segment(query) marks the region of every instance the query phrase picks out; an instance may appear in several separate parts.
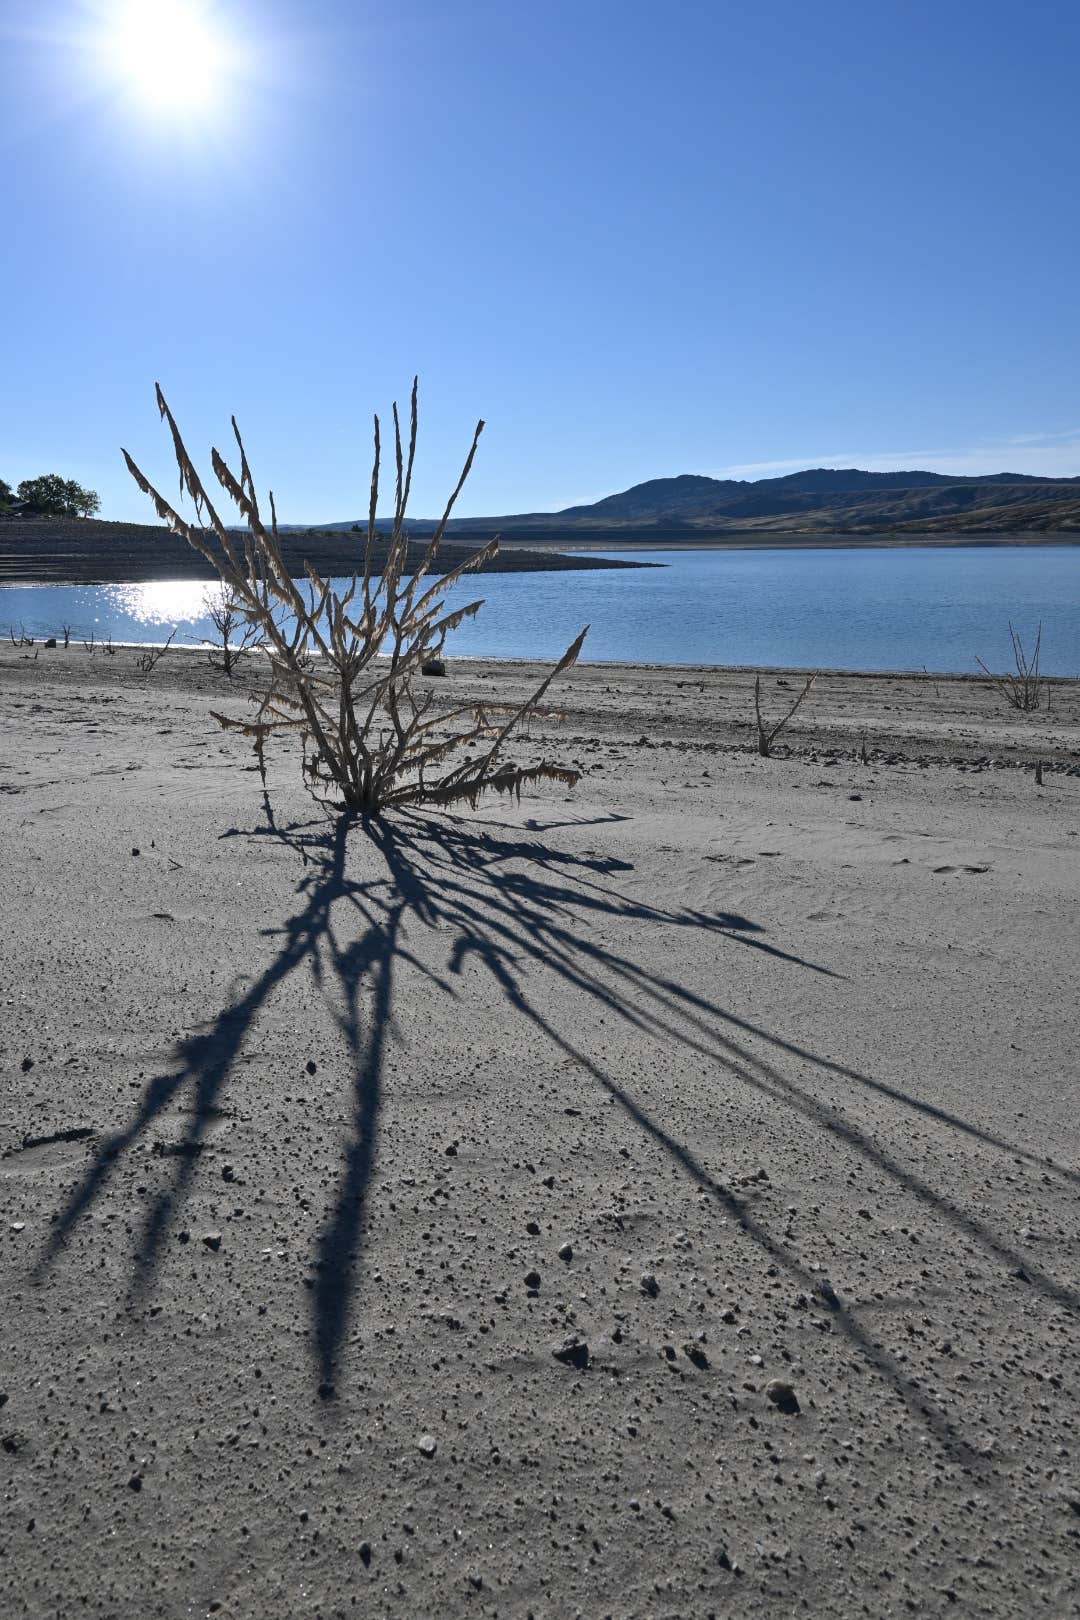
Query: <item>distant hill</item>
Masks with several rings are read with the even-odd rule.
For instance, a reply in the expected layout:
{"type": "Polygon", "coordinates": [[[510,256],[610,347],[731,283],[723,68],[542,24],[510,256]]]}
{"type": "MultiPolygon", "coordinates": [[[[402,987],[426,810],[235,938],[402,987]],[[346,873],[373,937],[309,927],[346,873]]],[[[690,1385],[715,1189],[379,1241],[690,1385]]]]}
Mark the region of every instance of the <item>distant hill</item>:
{"type": "MultiPolygon", "coordinates": [[[[781,533],[851,535],[926,534],[1076,533],[1080,539],[1080,478],[1052,479],[1006,472],[976,477],[960,477],[919,470],[890,472],[820,468],[754,481],[688,475],[647,481],[593,503],[551,512],[456,519],[450,532],[499,533],[505,538],[573,539],[574,535],[663,532],[668,536],[683,530],[691,534],[781,533]]],[[[411,526],[417,535],[431,528],[430,522],[418,521],[411,526]]],[[[324,527],[349,528],[348,522],[324,527]]]]}

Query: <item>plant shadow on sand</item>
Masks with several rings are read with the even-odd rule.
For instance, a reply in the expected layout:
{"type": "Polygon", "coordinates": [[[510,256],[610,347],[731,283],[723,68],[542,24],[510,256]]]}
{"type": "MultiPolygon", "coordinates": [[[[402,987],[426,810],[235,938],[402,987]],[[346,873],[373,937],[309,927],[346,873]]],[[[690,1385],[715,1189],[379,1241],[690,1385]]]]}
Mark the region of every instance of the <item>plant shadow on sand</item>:
{"type": "Polygon", "coordinates": [[[1076,1311],[1080,1297],[1010,1248],[988,1226],[895,1157],[793,1073],[832,1077],[1075,1183],[1080,1177],[960,1118],[750,1023],[661,973],[597,942],[595,923],[684,927],[781,961],[795,970],[829,975],[829,970],[768,943],[757,924],[736,914],[654,907],[619,891],[616,880],[633,869],[626,862],[568,854],[543,838],[560,823],[515,825],[414,811],[383,822],[338,821],[333,826],[225,834],[277,839],[303,859],[297,911],[272,935],[279,949],[265,971],[204,1030],[179,1044],[175,1071],[151,1079],[129,1124],[103,1141],[57,1217],[34,1274],[41,1285],[77,1223],[103,1194],[118,1160],[138,1145],[167,1109],[183,1104],[191,1124],[172,1157],[169,1185],[153,1201],[137,1236],[131,1289],[139,1296],[152,1284],[166,1238],[183,1207],[209,1127],[219,1113],[244,1040],[278,985],[307,963],[344,1036],[352,1067],[352,1116],[335,1192],[318,1237],[312,1298],[315,1374],[321,1396],[332,1397],[356,1289],[387,1050],[395,1029],[395,976],[406,963],[454,998],[466,962],[480,962],[513,1010],[555,1052],[574,1063],[759,1245],[765,1256],[827,1311],[834,1326],[950,1454],[975,1467],[980,1460],[951,1420],[862,1325],[860,1304],[844,1302],[754,1211],[750,1202],[725,1185],[595,1058],[581,1050],[529,993],[529,978],[540,972],[668,1050],[680,1045],[718,1066],[718,1071],[789,1109],[917,1200],[1004,1269],[1058,1305],[1076,1311]],[[437,931],[447,943],[443,970],[432,970],[407,943],[422,927],[437,931]],[[359,839],[363,865],[380,869],[360,880],[346,873],[350,841],[359,839]]]}

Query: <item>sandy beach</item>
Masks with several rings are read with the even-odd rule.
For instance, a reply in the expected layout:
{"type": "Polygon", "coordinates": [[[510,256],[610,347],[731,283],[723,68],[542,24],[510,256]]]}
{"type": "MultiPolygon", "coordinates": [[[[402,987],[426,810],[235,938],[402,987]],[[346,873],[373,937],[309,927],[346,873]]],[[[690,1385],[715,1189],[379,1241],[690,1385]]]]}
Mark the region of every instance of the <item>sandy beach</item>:
{"type": "MultiPolygon", "coordinates": [[[[195,653],[170,652],[148,677],[129,648],[106,654],[0,647],[2,846],[0,1192],[0,1609],[7,1616],[849,1616],[1069,1616],[1080,1606],[1080,1042],[1080,682],[1053,681],[1051,711],[1019,716],[981,678],[821,675],[773,760],[751,752],[752,671],[582,664],[552,691],[566,718],[534,727],[512,757],[579,764],[578,787],[361,827],[325,818],[284,747],[271,757],[271,829],[248,741],[220,731],[209,710],[245,714],[256,662],[229,683],[195,653]]],[[[452,662],[445,695],[507,701],[536,676],[535,665],[452,662]]],[[[770,714],[793,701],[799,674],[772,670],[762,677],[770,714]]]]}

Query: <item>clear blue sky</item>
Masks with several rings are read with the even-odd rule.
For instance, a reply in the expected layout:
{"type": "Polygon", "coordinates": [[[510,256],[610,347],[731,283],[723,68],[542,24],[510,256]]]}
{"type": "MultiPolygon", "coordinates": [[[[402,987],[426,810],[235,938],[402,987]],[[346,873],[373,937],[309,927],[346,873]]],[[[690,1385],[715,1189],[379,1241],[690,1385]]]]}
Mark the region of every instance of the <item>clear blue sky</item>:
{"type": "Polygon", "coordinates": [[[489,425],[461,513],[550,509],[680,471],[753,476],[810,463],[1080,473],[1080,212],[1078,208],[1080,7],[1071,0],[819,0],[668,0],[190,0],[216,49],[216,69],[190,100],[164,77],[149,95],[136,58],[117,53],[125,0],[0,0],[0,135],[6,220],[0,256],[3,309],[0,475],[11,481],[55,469],[99,489],[105,516],[145,518],[149,510],[120,465],[120,443],[164,477],[170,464],[151,393],[160,378],[196,452],[224,439],[236,410],[261,484],[273,484],[286,520],[350,518],[364,509],[372,409],[386,410],[420,371],[422,410],[415,516],[437,508],[480,414],[489,425]]]}

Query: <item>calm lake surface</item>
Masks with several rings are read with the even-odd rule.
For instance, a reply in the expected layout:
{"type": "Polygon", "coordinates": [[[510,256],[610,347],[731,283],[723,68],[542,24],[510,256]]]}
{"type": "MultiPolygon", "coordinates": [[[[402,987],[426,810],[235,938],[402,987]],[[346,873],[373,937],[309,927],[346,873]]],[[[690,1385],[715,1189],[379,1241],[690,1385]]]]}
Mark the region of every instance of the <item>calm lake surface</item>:
{"type": "MultiPolygon", "coordinates": [[[[1044,672],[1080,676],[1080,547],[961,547],[957,548],[667,551],[620,554],[664,565],[656,569],[488,575],[474,578],[453,590],[451,601],[485,600],[485,608],[447,643],[450,655],[551,658],[561,653],[585,623],[591,624],[584,655],[589,661],[621,661],[973,672],[977,653],[993,668],[1010,667],[1009,620],[1030,644],[1041,621],[1044,672]]],[[[196,643],[213,635],[204,613],[205,583],[159,582],[142,585],[0,588],[0,635],[23,626],[30,636],[58,635],[66,623],[74,637],[133,642],[161,641],[175,625],[177,642],[196,643]]]]}

